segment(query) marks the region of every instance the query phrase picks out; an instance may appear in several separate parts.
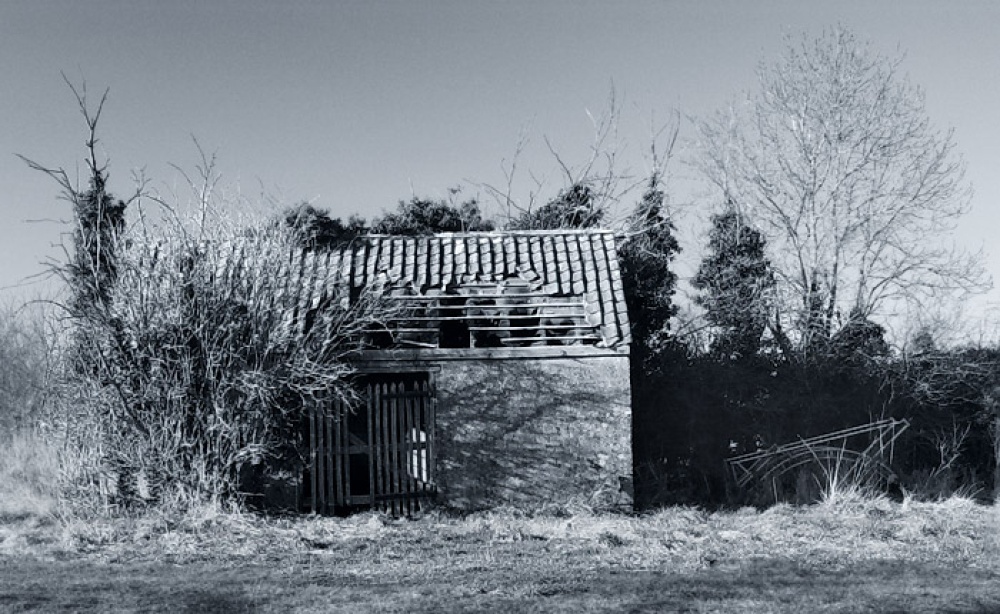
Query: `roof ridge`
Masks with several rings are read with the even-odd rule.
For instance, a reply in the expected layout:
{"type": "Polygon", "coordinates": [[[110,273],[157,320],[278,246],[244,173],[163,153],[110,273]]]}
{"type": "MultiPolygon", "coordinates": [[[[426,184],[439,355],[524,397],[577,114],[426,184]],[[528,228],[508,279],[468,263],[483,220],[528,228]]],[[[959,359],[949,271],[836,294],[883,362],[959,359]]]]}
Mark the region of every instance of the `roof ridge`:
{"type": "Polygon", "coordinates": [[[359,238],[369,237],[374,238],[410,238],[441,237],[474,236],[510,236],[519,235],[530,236],[534,235],[541,236],[572,234],[616,234],[620,232],[609,228],[571,228],[567,229],[521,230],[477,231],[443,232],[421,235],[411,235],[380,233],[359,234],[359,238]]]}

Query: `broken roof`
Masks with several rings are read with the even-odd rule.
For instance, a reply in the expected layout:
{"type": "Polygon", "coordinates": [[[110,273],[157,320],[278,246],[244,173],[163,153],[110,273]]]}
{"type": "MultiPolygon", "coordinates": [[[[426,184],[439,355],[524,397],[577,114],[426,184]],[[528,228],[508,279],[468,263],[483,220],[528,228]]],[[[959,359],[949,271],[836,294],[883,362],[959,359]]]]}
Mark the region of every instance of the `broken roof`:
{"type": "Polygon", "coordinates": [[[335,279],[356,289],[388,284],[395,288],[407,288],[409,296],[474,295],[486,287],[501,288],[512,282],[526,285],[533,291],[553,297],[574,297],[582,302],[587,320],[600,334],[602,347],[616,347],[630,343],[630,330],[614,235],[609,230],[587,229],[583,230],[514,231],[455,233],[419,236],[366,235],[339,249],[321,252],[305,251],[290,264],[301,272],[300,291],[305,290],[304,302],[316,304],[320,299],[327,280],[335,279]]]}

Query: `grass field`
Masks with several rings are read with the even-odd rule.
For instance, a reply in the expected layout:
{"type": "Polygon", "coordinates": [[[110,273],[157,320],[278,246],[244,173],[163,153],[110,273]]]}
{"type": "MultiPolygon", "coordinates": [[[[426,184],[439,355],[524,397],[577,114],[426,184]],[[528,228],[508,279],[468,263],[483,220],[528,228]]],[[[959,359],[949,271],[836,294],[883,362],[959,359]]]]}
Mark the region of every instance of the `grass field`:
{"type": "Polygon", "coordinates": [[[268,519],[204,507],[179,516],[153,511],[132,518],[111,520],[23,516],[0,525],[0,612],[446,612],[450,611],[645,612],[1000,612],[1000,515],[997,508],[958,498],[932,504],[843,496],[818,505],[711,513],[679,507],[640,517],[594,514],[581,507],[532,517],[509,510],[465,516],[431,513],[415,520],[395,520],[370,513],[345,519],[268,519]]]}

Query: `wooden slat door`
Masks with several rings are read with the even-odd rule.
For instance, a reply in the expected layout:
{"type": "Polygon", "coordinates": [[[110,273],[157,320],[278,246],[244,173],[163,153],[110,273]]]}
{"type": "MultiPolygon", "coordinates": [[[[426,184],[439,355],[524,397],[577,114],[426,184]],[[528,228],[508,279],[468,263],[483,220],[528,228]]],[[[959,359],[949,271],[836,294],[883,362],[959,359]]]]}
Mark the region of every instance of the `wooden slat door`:
{"type": "Polygon", "coordinates": [[[435,493],[433,478],[434,454],[434,419],[435,405],[431,375],[426,373],[365,374],[358,381],[363,402],[352,410],[346,403],[338,402],[328,412],[316,411],[310,416],[310,437],[311,461],[309,486],[312,512],[325,514],[347,512],[357,509],[377,509],[398,515],[413,513],[435,493]]]}

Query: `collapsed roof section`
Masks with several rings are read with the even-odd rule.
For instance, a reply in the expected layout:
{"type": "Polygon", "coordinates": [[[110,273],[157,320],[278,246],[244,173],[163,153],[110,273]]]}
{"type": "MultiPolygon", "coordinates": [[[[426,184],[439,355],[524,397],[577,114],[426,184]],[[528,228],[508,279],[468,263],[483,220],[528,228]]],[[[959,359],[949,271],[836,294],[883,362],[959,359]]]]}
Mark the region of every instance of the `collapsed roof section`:
{"type": "Polygon", "coordinates": [[[630,344],[630,331],[614,235],[610,230],[579,230],[454,233],[409,237],[374,235],[361,237],[344,247],[326,252],[304,251],[290,262],[292,270],[299,269],[301,299],[308,304],[321,305],[331,289],[322,280],[334,279],[349,286],[354,297],[366,290],[376,290],[389,295],[393,307],[383,330],[374,331],[370,341],[376,347],[445,348],[496,347],[529,347],[549,345],[591,345],[607,348],[620,348],[630,344]]]}

